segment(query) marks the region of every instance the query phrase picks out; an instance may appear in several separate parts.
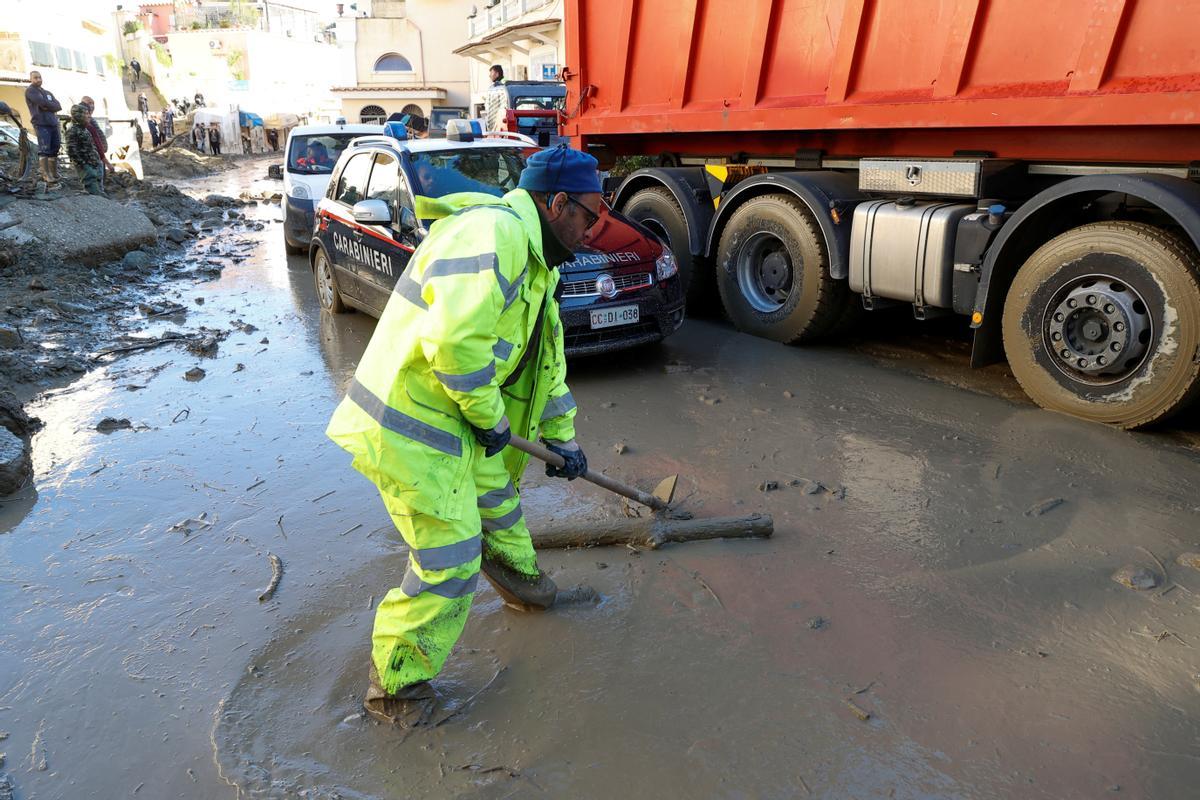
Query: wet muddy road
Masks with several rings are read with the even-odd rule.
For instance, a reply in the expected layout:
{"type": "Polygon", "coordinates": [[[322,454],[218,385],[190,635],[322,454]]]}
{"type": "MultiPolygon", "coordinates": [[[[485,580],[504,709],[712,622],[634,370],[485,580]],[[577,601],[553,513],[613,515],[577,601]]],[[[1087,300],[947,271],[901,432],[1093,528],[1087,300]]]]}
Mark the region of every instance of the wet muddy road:
{"type": "MultiPolygon", "coordinates": [[[[373,604],[401,577],[405,555],[375,493],[322,432],[374,324],[364,316],[320,317],[304,260],[284,257],[278,223],[251,237],[257,254],[174,298],[191,309],[181,327],[232,331],[211,358],[168,347],[122,359],[40,399],[29,408],[47,423],[35,442],[38,492],[0,504],[0,751],[17,798],[129,797],[382,797],[1063,798],[1192,796],[1200,780],[1200,571],[1175,563],[1180,553],[1200,551],[1200,456],[1187,420],[1168,434],[1127,434],[1045,413],[1019,398],[1002,370],[971,374],[953,343],[940,356],[877,332],[855,347],[795,350],[736,335],[718,322],[690,322],[662,347],[573,365],[581,441],[594,464],[646,486],[676,471],[689,509],[702,516],[770,511],[778,524],[774,540],[685,544],[656,551],[613,549],[545,553],[541,559],[561,586],[591,584],[603,600],[530,617],[506,610],[486,583],[443,679],[435,726],[405,736],[359,716],[373,604]],[[1133,591],[1110,578],[1123,565],[1153,569],[1163,580],[1154,590],[1133,591]],[[273,554],[285,569],[275,597],[261,602],[273,554]],[[102,417],[129,418],[131,429],[96,432],[102,417]]],[[[532,522],[619,514],[619,506],[590,487],[547,480],[531,469],[525,505],[532,522]]],[[[194,191],[237,195],[246,170],[198,183],[194,191]]],[[[279,217],[278,207],[259,207],[248,216],[279,217]]]]}

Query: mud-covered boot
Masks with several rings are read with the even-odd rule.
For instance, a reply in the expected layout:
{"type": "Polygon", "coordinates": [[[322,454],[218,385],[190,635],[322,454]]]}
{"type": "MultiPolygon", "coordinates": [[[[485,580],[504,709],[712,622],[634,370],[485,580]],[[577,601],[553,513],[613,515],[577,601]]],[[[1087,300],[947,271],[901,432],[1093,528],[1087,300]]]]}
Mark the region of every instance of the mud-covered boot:
{"type": "Polygon", "coordinates": [[[56,189],[61,188],[61,181],[58,172],[58,161],[57,157],[49,157],[47,160],[50,179],[48,183],[48,189],[56,189]]]}
{"type": "Polygon", "coordinates": [[[437,696],[429,681],[423,681],[400,688],[396,693],[388,694],[383,688],[375,667],[372,663],[369,673],[369,685],[363,704],[364,710],[373,718],[385,724],[416,725],[428,705],[437,696]]]}
{"type": "Polygon", "coordinates": [[[557,593],[557,588],[553,580],[540,570],[537,579],[531,579],[496,560],[488,559],[485,554],[480,567],[483,573],[509,607],[525,611],[549,609],[554,603],[557,593]]]}

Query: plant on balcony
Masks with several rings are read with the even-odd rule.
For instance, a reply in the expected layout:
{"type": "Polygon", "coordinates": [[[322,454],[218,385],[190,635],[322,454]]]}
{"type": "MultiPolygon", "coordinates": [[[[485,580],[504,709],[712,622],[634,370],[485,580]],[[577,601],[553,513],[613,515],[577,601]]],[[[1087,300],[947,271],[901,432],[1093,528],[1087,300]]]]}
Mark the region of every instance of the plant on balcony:
{"type": "Polygon", "coordinates": [[[127,35],[135,34],[142,29],[142,24],[136,20],[127,20],[124,24],[122,28],[123,33],[127,35]]]}

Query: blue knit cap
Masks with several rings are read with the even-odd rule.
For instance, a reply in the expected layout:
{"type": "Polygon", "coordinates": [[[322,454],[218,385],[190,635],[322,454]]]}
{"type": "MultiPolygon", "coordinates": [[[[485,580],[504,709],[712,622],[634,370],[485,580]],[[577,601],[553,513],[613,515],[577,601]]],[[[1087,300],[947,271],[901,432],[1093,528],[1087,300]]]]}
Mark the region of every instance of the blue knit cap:
{"type": "Polygon", "coordinates": [[[556,147],[540,150],[530,157],[520,177],[519,187],[526,190],[548,193],[563,192],[574,194],[597,193],[602,191],[598,173],[598,160],[590,155],[562,144],[556,147]]]}

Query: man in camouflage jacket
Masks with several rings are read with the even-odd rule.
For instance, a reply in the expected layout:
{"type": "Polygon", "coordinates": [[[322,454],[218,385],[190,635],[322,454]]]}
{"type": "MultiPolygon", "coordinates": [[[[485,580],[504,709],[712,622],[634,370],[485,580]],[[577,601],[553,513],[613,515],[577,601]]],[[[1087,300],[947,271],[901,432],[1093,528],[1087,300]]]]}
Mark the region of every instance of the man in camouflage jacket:
{"type": "Polygon", "coordinates": [[[84,187],[89,194],[104,195],[101,184],[103,174],[103,163],[97,151],[96,146],[89,129],[90,113],[86,105],[76,104],[71,107],[71,116],[72,122],[66,132],[66,147],[69,158],[79,174],[84,187]]]}

